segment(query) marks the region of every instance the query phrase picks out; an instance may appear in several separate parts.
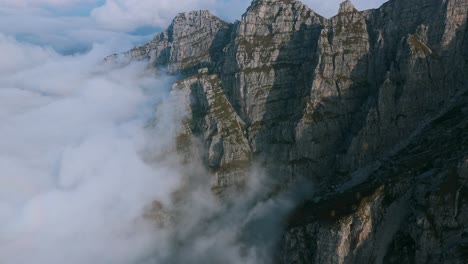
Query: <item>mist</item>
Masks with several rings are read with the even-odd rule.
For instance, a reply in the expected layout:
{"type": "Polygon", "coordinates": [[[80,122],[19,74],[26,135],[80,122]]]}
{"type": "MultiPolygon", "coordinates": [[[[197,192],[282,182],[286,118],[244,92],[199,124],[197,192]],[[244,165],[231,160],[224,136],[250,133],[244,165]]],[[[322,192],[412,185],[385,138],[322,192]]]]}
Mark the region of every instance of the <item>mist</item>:
{"type": "Polygon", "coordinates": [[[162,161],[146,164],[140,155],[150,139],[155,142],[170,142],[171,128],[176,130],[177,117],[173,115],[159,119],[172,122],[154,128],[151,137],[144,128],[147,121],[155,116],[155,106],[163,101],[169,102],[170,77],[161,76],[157,77],[142,64],[135,63],[120,67],[102,64],[102,60],[110,51],[101,46],[95,46],[92,51],[84,55],[63,56],[49,49],[22,43],[0,35],[0,47],[2,58],[0,65],[0,263],[135,263],[157,248],[155,243],[162,238],[154,235],[152,224],[142,218],[144,208],[154,200],[167,201],[171,192],[177,187],[181,176],[171,165],[162,161]],[[154,130],[165,129],[161,134],[154,130]]]}
{"type": "Polygon", "coordinates": [[[185,162],[177,155],[175,139],[185,114],[184,100],[171,88],[174,77],[166,75],[163,71],[149,68],[146,63],[126,62],[104,63],[103,58],[128,47],[105,43],[95,46],[85,54],[64,56],[49,48],[21,42],[9,37],[0,35],[0,49],[3,59],[0,66],[0,263],[18,264],[101,263],[123,264],[172,263],[271,263],[284,224],[282,220],[301,196],[297,190],[271,197],[273,184],[259,168],[252,170],[244,194],[233,193],[222,200],[212,194],[210,187],[210,173],[205,170],[200,157],[193,157],[191,162],[185,162]]]}

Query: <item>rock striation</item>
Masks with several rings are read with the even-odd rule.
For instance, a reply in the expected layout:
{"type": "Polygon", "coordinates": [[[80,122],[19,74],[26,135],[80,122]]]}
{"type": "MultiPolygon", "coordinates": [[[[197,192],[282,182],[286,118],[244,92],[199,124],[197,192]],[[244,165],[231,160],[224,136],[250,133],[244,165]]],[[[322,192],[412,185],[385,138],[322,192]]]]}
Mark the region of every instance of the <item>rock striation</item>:
{"type": "Polygon", "coordinates": [[[162,68],[179,78],[172,89],[183,92],[189,114],[179,145],[193,144],[193,139],[198,140],[205,164],[213,173],[211,186],[214,192],[221,195],[232,187],[243,187],[252,164],[260,164],[280,187],[286,182],[304,178],[313,182],[316,187],[317,198],[296,209],[284,236],[278,261],[282,263],[436,263],[467,263],[467,172],[468,145],[467,141],[468,41],[468,0],[391,0],[377,9],[358,11],[349,0],[343,2],[336,16],[326,19],[297,0],[254,0],[240,20],[230,25],[205,10],[178,14],[168,29],[155,36],[153,40],[124,54],[108,57],[124,56],[133,60],[147,60],[152,67],[162,68]]]}

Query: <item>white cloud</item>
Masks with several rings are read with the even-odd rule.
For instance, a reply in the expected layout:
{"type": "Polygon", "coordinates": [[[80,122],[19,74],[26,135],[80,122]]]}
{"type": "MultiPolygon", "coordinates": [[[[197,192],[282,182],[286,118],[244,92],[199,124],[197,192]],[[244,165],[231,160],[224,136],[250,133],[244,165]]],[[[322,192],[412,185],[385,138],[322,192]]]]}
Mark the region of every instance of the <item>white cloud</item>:
{"type": "Polygon", "coordinates": [[[88,17],[69,17],[34,14],[25,14],[17,10],[8,12],[0,12],[0,32],[7,35],[14,36],[20,40],[45,46],[50,46],[62,53],[71,53],[90,49],[93,43],[97,43],[118,44],[122,51],[127,50],[136,45],[148,40],[153,36],[142,36],[130,35],[120,32],[105,30],[99,27],[93,20],[88,17]]]}
{"type": "Polygon", "coordinates": [[[217,0],[161,0],[157,1],[149,0],[141,0],[137,1],[129,0],[107,0],[104,5],[93,10],[91,16],[96,20],[98,24],[106,28],[116,30],[131,31],[139,27],[145,26],[166,27],[177,13],[201,9],[206,9],[215,6],[217,0]]]}
{"type": "Polygon", "coordinates": [[[64,7],[72,5],[81,4],[97,3],[100,0],[0,0],[0,6],[21,7],[45,6],[60,7],[64,7]]]}
{"type": "MultiPolygon", "coordinates": [[[[12,39],[0,35],[0,102],[0,189],[0,263],[38,263],[42,264],[69,263],[132,263],[154,252],[164,233],[155,231],[151,224],[142,219],[143,209],[155,199],[165,202],[169,201],[170,193],[179,185],[180,173],[163,163],[156,166],[145,163],[140,154],[150,139],[143,128],[147,120],[152,117],[154,104],[168,96],[169,85],[166,79],[157,79],[140,64],[132,64],[123,68],[115,68],[101,64],[102,58],[113,51],[98,46],[89,54],[78,56],[62,56],[51,50],[17,42],[12,39]]],[[[170,142],[173,131],[169,128],[178,122],[176,116],[169,116],[170,123],[162,125],[154,131],[158,136],[152,146],[159,147],[158,140],[170,142]]]]}

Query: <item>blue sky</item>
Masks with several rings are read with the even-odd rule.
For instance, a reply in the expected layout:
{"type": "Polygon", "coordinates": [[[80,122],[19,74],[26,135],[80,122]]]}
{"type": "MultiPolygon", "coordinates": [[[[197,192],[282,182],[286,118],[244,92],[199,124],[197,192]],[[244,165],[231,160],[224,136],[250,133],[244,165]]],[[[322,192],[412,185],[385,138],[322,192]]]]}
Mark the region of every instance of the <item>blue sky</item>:
{"type": "Polygon", "coordinates": [[[105,0],[96,0],[98,1],[86,2],[79,4],[73,5],[69,8],[62,8],[62,9],[54,7],[53,5],[49,6],[45,6],[46,9],[53,14],[59,16],[85,16],[83,17],[89,16],[92,10],[96,8],[105,4],[105,0]]]}
{"type": "MultiPolygon", "coordinates": [[[[102,43],[110,40],[122,42],[128,42],[130,46],[148,40],[156,32],[166,27],[177,13],[200,9],[207,9],[229,22],[240,18],[242,14],[250,4],[251,0],[0,0],[0,33],[14,37],[19,40],[52,47],[62,53],[72,53],[78,51],[84,51],[90,48],[93,43],[102,43]]],[[[339,4],[343,0],[303,0],[306,4],[318,13],[326,17],[330,17],[336,14],[339,4]]],[[[354,0],[353,2],[357,8],[361,10],[380,6],[385,0],[354,0]]]]}

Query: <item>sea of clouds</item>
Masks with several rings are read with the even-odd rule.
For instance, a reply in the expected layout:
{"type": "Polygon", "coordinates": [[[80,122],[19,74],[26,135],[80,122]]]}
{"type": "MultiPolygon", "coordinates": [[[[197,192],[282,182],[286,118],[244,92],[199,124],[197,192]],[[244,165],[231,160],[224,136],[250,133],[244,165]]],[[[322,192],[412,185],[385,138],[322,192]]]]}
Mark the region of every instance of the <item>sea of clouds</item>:
{"type": "MultiPolygon", "coordinates": [[[[146,69],[146,65],[134,63],[123,67],[102,64],[102,59],[110,51],[102,46],[97,46],[85,55],[63,56],[49,49],[18,42],[11,38],[0,35],[0,50],[2,54],[0,67],[0,263],[133,263],[152,247],[156,238],[141,219],[143,207],[155,199],[166,201],[180,180],[180,175],[167,164],[146,164],[140,154],[148,144],[150,138],[144,128],[147,121],[155,114],[154,107],[169,95],[169,79],[164,77],[157,78],[146,69]]],[[[169,120],[161,118],[161,122],[169,122],[158,127],[161,131],[152,131],[158,137],[151,137],[151,141],[168,142],[171,129],[175,129],[176,117],[171,115],[169,120]]]]}

